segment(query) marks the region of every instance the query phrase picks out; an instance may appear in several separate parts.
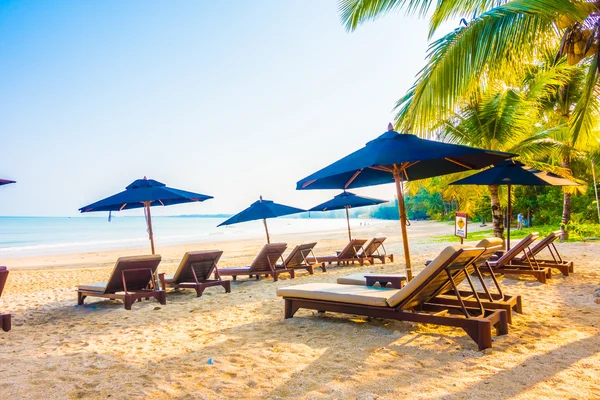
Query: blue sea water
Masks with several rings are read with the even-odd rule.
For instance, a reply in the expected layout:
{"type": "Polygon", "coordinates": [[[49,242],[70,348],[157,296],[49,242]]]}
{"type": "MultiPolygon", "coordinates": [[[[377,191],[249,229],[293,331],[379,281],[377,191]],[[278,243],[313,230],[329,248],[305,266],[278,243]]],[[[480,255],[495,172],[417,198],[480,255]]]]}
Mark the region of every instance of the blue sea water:
{"type": "MultiPolygon", "coordinates": [[[[0,217],[0,259],[52,254],[60,254],[148,247],[149,243],[144,217],[135,217],[113,217],[111,223],[104,217],[0,217]]],[[[257,221],[217,228],[224,219],[216,218],[176,217],[159,217],[152,218],[156,247],[163,246],[204,242],[223,241],[261,237],[265,235],[262,221],[257,221]]],[[[278,218],[268,220],[270,234],[274,239],[280,234],[344,229],[346,225],[345,219],[278,218]]]]}

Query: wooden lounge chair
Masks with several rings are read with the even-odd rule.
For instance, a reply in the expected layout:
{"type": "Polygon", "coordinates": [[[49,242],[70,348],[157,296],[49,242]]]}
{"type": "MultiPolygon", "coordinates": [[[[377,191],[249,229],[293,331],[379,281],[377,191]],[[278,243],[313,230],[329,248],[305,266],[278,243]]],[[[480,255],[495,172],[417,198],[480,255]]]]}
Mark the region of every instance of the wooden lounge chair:
{"type": "Polygon", "coordinates": [[[528,265],[528,258],[539,266],[553,268],[559,270],[563,275],[568,276],[569,274],[574,272],[574,265],[573,261],[567,261],[563,259],[554,243],[561,235],[563,231],[554,231],[532,247],[524,251],[528,254],[513,258],[513,264],[518,265],[528,265]],[[545,250],[546,248],[553,259],[545,259],[538,257],[538,254],[545,250]]]}
{"type": "Polygon", "coordinates": [[[161,260],[161,255],[146,255],[144,256],[138,256],[122,257],[117,260],[108,281],[78,286],[78,305],[83,305],[85,297],[99,297],[122,300],[126,310],[131,310],[131,306],[136,300],[140,301],[144,298],[148,299],[152,297],[158,300],[162,306],[166,304],[165,290],[159,289],[155,277],[156,270],[161,260]]]}
{"type": "Polygon", "coordinates": [[[289,273],[292,279],[295,277],[295,273],[294,269],[281,266],[282,267],[277,267],[278,260],[283,262],[283,254],[287,247],[287,243],[273,243],[265,245],[249,267],[235,267],[219,268],[219,276],[232,276],[235,282],[238,276],[241,275],[243,276],[248,275],[251,279],[254,275],[258,281],[260,275],[273,276],[274,281],[277,281],[279,276],[284,273],[289,273]]]}
{"type": "Polygon", "coordinates": [[[313,252],[316,243],[309,243],[297,245],[294,248],[282,263],[277,263],[277,268],[300,269],[305,269],[312,275],[316,267],[321,268],[323,272],[327,272],[324,263],[319,263],[313,252]],[[310,262],[306,259],[309,257],[314,261],[310,262]]]}
{"type": "Polygon", "coordinates": [[[183,257],[174,275],[159,274],[159,278],[161,283],[161,288],[186,288],[195,289],[198,298],[201,296],[207,287],[218,286],[222,286],[228,294],[231,292],[230,285],[230,281],[221,279],[218,271],[217,264],[223,253],[222,251],[197,251],[193,252],[186,252],[183,257]],[[214,273],[214,279],[210,278],[214,273]]]}
{"type": "Polygon", "coordinates": [[[368,257],[363,254],[365,254],[363,246],[367,241],[363,239],[353,239],[340,251],[335,255],[312,257],[307,257],[307,261],[315,263],[317,262],[330,264],[335,263],[338,265],[343,264],[348,264],[357,262],[362,266],[367,261],[371,264],[373,264],[373,257],[368,257]]]}
{"type": "MultiPolygon", "coordinates": [[[[0,313],[0,329],[6,332],[10,331],[11,327],[11,314],[0,313]]],[[[7,268],[3,266],[0,266],[0,295],[2,294],[9,272],[7,268]]]]}
{"type": "Polygon", "coordinates": [[[492,327],[496,328],[497,334],[508,334],[507,314],[505,310],[488,310],[484,308],[479,299],[466,270],[486,249],[476,248],[463,249],[459,246],[449,246],[427,267],[401,289],[378,288],[366,286],[346,285],[320,283],[308,284],[278,289],[277,294],[285,299],[285,318],[292,318],[299,308],[310,309],[322,312],[326,311],[432,324],[462,328],[477,343],[480,350],[492,347],[492,327]],[[471,307],[464,303],[457,287],[461,279],[466,279],[471,286],[473,298],[477,301],[477,307],[471,307]],[[457,306],[437,303],[437,298],[449,283],[461,305],[457,306]]]}
{"type": "Polygon", "coordinates": [[[386,262],[386,258],[393,263],[394,259],[394,254],[387,254],[386,250],[383,244],[387,237],[375,237],[364,246],[364,252],[360,253],[358,256],[373,259],[379,259],[384,265],[386,262]]]}
{"type": "Polygon", "coordinates": [[[535,259],[529,255],[529,246],[539,237],[538,233],[531,233],[496,260],[489,261],[487,267],[491,273],[492,270],[495,274],[501,274],[530,275],[534,277],[540,282],[545,284],[552,276],[550,267],[538,264],[535,259]],[[515,258],[522,252],[527,262],[515,262],[515,258]]]}
{"type": "MultiPolygon", "coordinates": [[[[474,275],[478,278],[482,290],[476,293],[485,309],[502,309],[507,311],[508,324],[512,324],[512,311],[522,314],[522,300],[520,295],[516,296],[505,295],[492,271],[490,273],[491,279],[496,289],[493,293],[488,287],[479,268],[487,263],[490,257],[502,248],[503,242],[500,238],[482,239],[475,247],[486,249],[466,270],[467,274],[474,275]]],[[[337,279],[337,284],[360,285],[367,285],[367,277],[382,275],[381,273],[358,273],[342,277],[337,279]]],[[[455,305],[460,305],[459,301],[454,295],[452,286],[449,283],[444,289],[439,292],[441,297],[437,297],[437,301],[441,303],[455,305]]],[[[464,303],[469,306],[477,306],[477,300],[468,292],[464,291],[460,291],[464,303]]],[[[401,282],[406,282],[405,274],[385,274],[389,281],[393,278],[397,278],[401,282]]],[[[466,245],[461,248],[471,248],[466,245]]],[[[392,287],[388,283],[385,287],[392,287]]]]}

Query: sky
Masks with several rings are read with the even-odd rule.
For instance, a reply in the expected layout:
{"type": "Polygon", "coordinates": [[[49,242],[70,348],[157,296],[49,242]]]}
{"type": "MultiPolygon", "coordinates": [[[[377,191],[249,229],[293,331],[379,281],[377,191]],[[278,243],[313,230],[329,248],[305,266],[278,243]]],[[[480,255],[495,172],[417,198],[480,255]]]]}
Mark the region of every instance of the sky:
{"type": "MultiPolygon", "coordinates": [[[[307,209],[331,197],[340,191],[295,191],[295,182],[359,148],[383,132],[393,119],[395,102],[410,88],[424,63],[427,47],[427,21],[392,13],[349,34],[339,21],[337,0],[270,0],[190,1],[116,0],[89,1],[71,0],[0,0],[0,178],[14,179],[18,183],[0,187],[0,216],[76,216],[79,208],[120,191],[136,179],[146,176],[172,187],[212,195],[214,199],[199,203],[153,208],[153,215],[236,213],[261,196],[285,204],[307,209]]],[[[353,190],[357,194],[392,200],[395,192],[393,184],[353,190]]],[[[138,216],[139,209],[120,213],[138,216]]]]}

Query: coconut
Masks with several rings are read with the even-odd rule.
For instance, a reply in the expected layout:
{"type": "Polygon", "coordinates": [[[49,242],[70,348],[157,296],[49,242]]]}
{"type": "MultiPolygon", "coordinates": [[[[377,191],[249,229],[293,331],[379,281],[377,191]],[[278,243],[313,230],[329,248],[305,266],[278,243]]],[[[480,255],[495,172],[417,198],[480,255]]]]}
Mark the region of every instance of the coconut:
{"type": "Polygon", "coordinates": [[[593,43],[585,54],[585,57],[591,56],[597,54],[599,49],[598,45],[594,44],[593,43]]]}
{"type": "Polygon", "coordinates": [[[586,46],[586,41],[579,41],[574,44],[574,53],[578,55],[584,54],[586,46]]]}

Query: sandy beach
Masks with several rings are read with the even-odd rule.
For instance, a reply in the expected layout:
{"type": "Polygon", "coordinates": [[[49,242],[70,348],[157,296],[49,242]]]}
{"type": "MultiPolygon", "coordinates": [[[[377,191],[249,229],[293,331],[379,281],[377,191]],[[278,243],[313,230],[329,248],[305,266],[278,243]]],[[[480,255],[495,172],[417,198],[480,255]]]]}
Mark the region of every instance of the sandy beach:
{"type": "MultiPolygon", "coordinates": [[[[549,284],[543,285],[532,279],[509,277],[501,279],[506,293],[523,295],[524,315],[516,314],[508,335],[494,337],[493,349],[481,352],[462,330],[343,315],[300,310],[292,320],[283,320],[283,301],[275,295],[276,288],[311,282],[335,282],[338,277],[362,271],[393,272],[405,271],[397,222],[391,221],[354,229],[354,237],[388,236],[387,249],[397,255],[395,264],[330,268],[325,274],[319,271],[312,276],[300,271],[294,280],[283,274],[279,280],[239,281],[232,285],[232,294],[225,294],[222,288],[208,288],[200,299],[191,291],[168,293],[166,307],[152,300],[134,304],[132,311],[126,311],[120,302],[89,298],[85,307],[76,307],[76,284],[106,280],[117,256],[148,253],[148,249],[0,260],[10,268],[9,280],[0,301],[0,310],[13,313],[13,328],[9,333],[0,332],[0,392],[2,398],[58,399],[153,398],[208,399],[226,398],[307,399],[483,398],[568,398],[585,399],[600,398],[600,304],[595,304],[593,293],[600,285],[600,243],[565,243],[557,245],[566,258],[575,260],[575,273],[567,278],[555,273],[549,284]]],[[[159,270],[172,273],[186,250],[223,249],[222,266],[248,265],[264,243],[264,239],[159,248],[163,260],[159,270]]],[[[445,244],[428,240],[431,235],[451,234],[452,227],[447,224],[416,222],[409,229],[413,264],[418,273],[426,259],[436,256],[445,244]]],[[[290,248],[297,243],[318,240],[317,255],[330,253],[344,245],[347,238],[344,231],[280,236],[273,234],[273,241],[288,243],[290,248]]]]}

